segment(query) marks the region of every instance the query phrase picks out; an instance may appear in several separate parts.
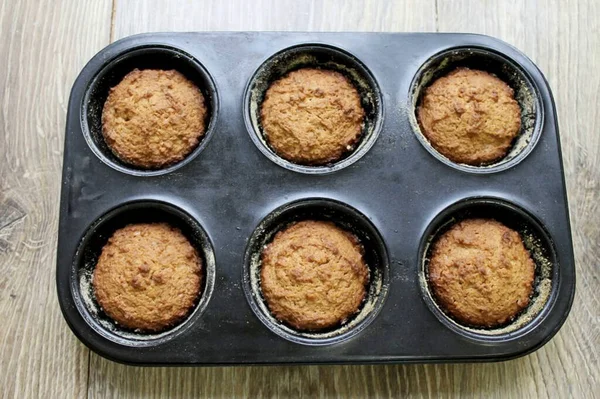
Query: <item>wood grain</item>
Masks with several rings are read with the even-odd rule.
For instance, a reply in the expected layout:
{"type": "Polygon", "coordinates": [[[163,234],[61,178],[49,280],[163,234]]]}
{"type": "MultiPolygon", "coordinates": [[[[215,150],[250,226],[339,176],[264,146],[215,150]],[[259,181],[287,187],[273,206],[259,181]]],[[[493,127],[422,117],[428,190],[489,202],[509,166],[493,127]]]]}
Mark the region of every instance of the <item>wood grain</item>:
{"type": "Polygon", "coordinates": [[[600,342],[599,300],[596,294],[600,289],[600,159],[599,110],[600,75],[596,71],[600,62],[599,3],[595,0],[509,1],[432,0],[388,1],[364,0],[353,1],[233,0],[176,1],[156,0],[58,1],[43,3],[34,0],[12,1],[0,1],[0,80],[0,321],[0,392],[3,397],[152,397],[459,397],[593,397],[600,394],[599,354],[600,342]],[[509,362],[488,364],[362,366],[187,368],[141,368],[118,365],[89,352],[75,338],[64,323],[55,298],[54,266],[64,122],[69,90],[78,71],[93,54],[110,41],[142,31],[180,31],[231,30],[412,31],[459,31],[478,32],[500,37],[524,51],[539,65],[551,84],[557,104],[574,239],[578,276],[577,294],[571,315],[562,330],[550,343],[532,355],[509,362]]]}
{"type": "Polygon", "coordinates": [[[236,0],[171,1],[167,0],[116,0],[113,36],[116,39],[138,33],[154,31],[221,31],[225,30],[324,31],[435,31],[435,0],[384,1],[372,0],[326,0],[256,0],[250,1],[236,0]]]}
{"type": "Polygon", "coordinates": [[[59,398],[86,397],[89,352],[71,333],[63,319],[56,299],[55,276],[55,255],[65,116],[70,88],[77,74],[91,56],[109,42],[110,1],[101,2],[93,0],[73,2],[3,1],[0,5],[0,133],[0,368],[0,398],[46,397],[59,398]]]}

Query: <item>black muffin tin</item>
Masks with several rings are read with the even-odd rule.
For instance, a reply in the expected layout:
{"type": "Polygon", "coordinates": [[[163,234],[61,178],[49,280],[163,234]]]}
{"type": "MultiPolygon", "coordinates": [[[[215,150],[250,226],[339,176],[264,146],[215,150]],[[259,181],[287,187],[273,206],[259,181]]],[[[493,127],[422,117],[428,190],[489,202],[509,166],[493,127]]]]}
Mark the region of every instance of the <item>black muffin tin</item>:
{"type": "Polygon", "coordinates": [[[137,35],[120,40],[101,51],[85,67],[74,84],[69,103],[65,142],[57,263],[57,287],[60,306],[71,329],[90,348],[105,357],[125,363],[155,365],[373,363],[406,362],[487,361],[510,359],[538,349],[560,329],[571,307],[575,286],[575,270],[555,108],[549,86],[536,66],[518,50],[492,37],[463,34],[303,33],[254,32],[250,33],[166,33],[137,35]],[[359,313],[342,327],[316,333],[299,332],[278,322],[269,314],[258,288],[259,252],[279,228],[305,218],[330,220],[354,232],[362,241],[371,273],[368,296],[359,313]],[[203,256],[205,275],[202,294],[188,319],[160,335],[123,330],[99,310],[90,288],[91,273],[101,249],[112,232],[130,222],[165,221],[181,228],[203,256]],[[512,323],[498,330],[479,330],[457,324],[437,306],[427,287],[427,256],[431,239],[462,217],[493,217],[520,231],[536,262],[536,289],[531,306],[512,323]],[[178,69],[202,89],[209,109],[208,129],[199,146],[182,162],[160,170],[138,170],[115,158],[102,140],[100,116],[109,89],[134,68],[178,69]],[[256,112],[268,83],[290,70],[304,66],[332,68],[344,73],[358,88],[367,116],[362,141],[339,162],[317,167],[295,165],[278,157],[264,141],[256,112]],[[522,131],[508,157],[496,164],[480,167],[454,164],[434,150],[421,134],[414,113],[424,87],[439,76],[458,65],[490,70],[513,86],[522,110],[522,131]]]}

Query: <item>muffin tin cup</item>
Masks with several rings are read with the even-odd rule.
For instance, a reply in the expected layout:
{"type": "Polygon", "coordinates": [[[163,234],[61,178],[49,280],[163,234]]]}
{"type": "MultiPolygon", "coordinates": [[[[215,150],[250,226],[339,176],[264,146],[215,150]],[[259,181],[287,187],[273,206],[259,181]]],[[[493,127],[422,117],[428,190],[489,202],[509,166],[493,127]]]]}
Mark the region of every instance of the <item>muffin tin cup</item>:
{"type": "Polygon", "coordinates": [[[386,298],[389,282],[389,262],[385,244],[376,227],[359,211],[348,205],[334,200],[322,198],[309,198],[286,204],[274,210],[261,221],[249,239],[245,254],[242,279],[246,298],[257,317],[272,331],[282,337],[296,343],[315,346],[339,343],[350,338],[359,333],[371,323],[380,311],[386,298]],[[271,242],[275,234],[293,223],[304,220],[321,220],[330,221],[355,235],[365,250],[364,259],[369,268],[369,282],[366,296],[356,314],[352,316],[342,325],[321,331],[299,331],[276,319],[270,312],[262,294],[260,279],[261,263],[261,254],[266,245],[271,242]]]}
{"type": "Polygon", "coordinates": [[[80,242],[72,265],[71,290],[78,310],[90,326],[103,337],[122,345],[137,347],[155,346],[174,338],[188,329],[200,318],[210,299],[214,287],[215,273],[215,258],[212,244],[207,234],[199,223],[183,210],[167,203],[151,200],[140,200],[124,204],[107,212],[95,221],[85,233],[80,242]],[[94,269],[103,247],[115,231],[130,224],[139,223],[156,223],[165,222],[174,227],[179,228],[197,250],[202,262],[202,272],[203,276],[201,290],[192,310],[184,319],[161,332],[142,332],[122,327],[105,314],[95,298],[92,283],[94,269]]]}
{"type": "Polygon", "coordinates": [[[421,242],[419,264],[419,283],[423,293],[423,297],[429,308],[444,325],[456,333],[467,338],[483,342],[493,342],[513,340],[523,336],[535,328],[549,313],[555,299],[558,282],[558,264],[553,241],[541,223],[527,211],[505,200],[491,197],[472,197],[456,202],[437,215],[429,225],[421,242]],[[433,243],[446,231],[460,221],[469,218],[483,218],[496,220],[519,233],[535,264],[535,273],[532,298],[529,305],[512,320],[504,325],[496,328],[480,328],[462,324],[446,313],[436,300],[435,295],[431,292],[428,280],[428,264],[433,243]]]}
{"type": "Polygon", "coordinates": [[[65,319],[78,338],[95,352],[112,360],[141,365],[339,364],[372,363],[495,361],[522,356],[542,346],[560,329],[570,311],[575,289],[575,269],[555,107],[548,84],[534,64],[516,49],[492,37],[461,34],[307,33],[287,32],[192,33],[139,34],[113,43],[98,54],[82,70],[71,91],[66,127],[56,271],[58,300],[65,319]],[[88,282],[98,255],[110,233],[132,221],[168,221],[181,229],[204,256],[205,284],[197,306],[186,320],[159,335],[123,330],[99,311],[88,282]],[[294,330],[272,317],[260,293],[260,252],[276,231],[299,219],[327,219],[356,233],[365,247],[371,274],[369,294],[357,315],[339,328],[313,333],[294,330]],[[429,242],[452,221],[471,215],[493,217],[533,239],[529,241],[537,265],[536,298],[524,314],[501,330],[481,330],[457,324],[438,307],[428,289],[424,265],[429,242]],[[209,127],[199,147],[182,162],[160,170],[139,170],[120,163],[103,147],[99,127],[100,113],[109,88],[133,68],[178,69],[203,89],[211,112],[209,127]],[[439,158],[421,135],[414,115],[419,93],[436,75],[461,64],[494,72],[514,87],[518,99],[529,98],[535,112],[524,112],[523,151],[496,165],[468,167],[439,158]],[[359,87],[368,116],[365,134],[355,150],[339,162],[320,167],[291,164],[276,155],[263,140],[257,116],[261,97],[272,80],[303,65],[339,69],[359,87]]]}
{"type": "Polygon", "coordinates": [[[353,164],[366,154],[376,141],[381,129],[383,114],[382,95],[376,80],[364,64],[353,55],[341,49],[323,44],[304,44],[284,49],[271,56],[256,71],[250,80],[244,94],[244,118],[247,129],[254,143],[265,156],[276,164],[293,171],[308,174],[323,174],[335,172],[353,164]],[[340,159],[326,165],[312,166],[295,163],[285,159],[276,153],[267,142],[260,121],[260,108],[270,84],[290,72],[306,67],[310,67],[336,71],[347,77],[358,91],[365,114],[361,137],[356,145],[340,159]]]}
{"type": "Polygon", "coordinates": [[[109,61],[103,67],[91,81],[85,93],[81,106],[83,133],[90,148],[99,159],[116,170],[138,176],[154,176],[172,172],[187,164],[200,154],[208,143],[214,132],[215,120],[218,114],[219,104],[218,95],[214,81],[206,69],[193,57],[185,52],[172,46],[156,45],[148,45],[133,48],[109,61]],[[127,163],[118,158],[105,142],[102,132],[102,111],[110,89],[115,86],[130,72],[136,68],[141,70],[146,69],[160,69],[165,70],[174,69],[181,73],[198,87],[204,96],[207,113],[205,130],[196,147],[180,161],[157,169],[144,169],[127,163]]]}
{"type": "Polygon", "coordinates": [[[424,63],[416,75],[411,85],[411,107],[410,120],[416,136],[423,146],[436,158],[447,165],[465,172],[476,173],[491,173],[503,171],[516,165],[528,155],[538,142],[544,118],[544,112],[538,89],[529,74],[513,60],[506,56],[488,48],[470,46],[449,49],[436,54],[424,63]],[[487,165],[477,166],[453,162],[436,150],[422,132],[416,117],[416,112],[426,88],[432,84],[437,79],[459,67],[467,67],[471,69],[483,70],[496,76],[506,83],[513,89],[515,98],[521,110],[521,125],[520,130],[511,147],[503,158],[487,165]]]}

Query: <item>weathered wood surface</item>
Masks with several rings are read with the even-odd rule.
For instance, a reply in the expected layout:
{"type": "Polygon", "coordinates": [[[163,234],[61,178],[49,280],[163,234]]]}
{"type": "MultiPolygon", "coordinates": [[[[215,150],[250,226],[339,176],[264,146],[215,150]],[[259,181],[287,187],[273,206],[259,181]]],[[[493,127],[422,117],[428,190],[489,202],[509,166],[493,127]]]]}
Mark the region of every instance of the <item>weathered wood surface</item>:
{"type": "Polygon", "coordinates": [[[425,0],[395,1],[215,0],[193,1],[141,0],[69,1],[3,0],[0,4],[0,308],[0,392],[2,397],[399,397],[473,396],[478,397],[593,397],[600,394],[600,313],[597,293],[600,289],[600,131],[599,117],[600,5],[597,1],[525,0],[515,1],[425,0]],[[200,368],[141,368],[118,365],[89,352],[69,331],[62,319],[55,295],[54,268],[64,124],[69,91],[75,77],[88,59],[109,42],[131,34],[152,31],[196,31],[202,30],[432,31],[460,31],[484,33],[502,38],[527,53],[547,75],[557,103],[578,273],[578,287],[573,309],[565,326],[551,342],[530,356],[498,364],[200,368]]]}
{"type": "Polygon", "coordinates": [[[109,2],[60,0],[44,2],[7,0],[0,3],[0,334],[0,397],[8,398],[41,397],[84,397],[87,393],[89,352],[71,333],[63,319],[56,299],[55,266],[60,179],[66,111],[71,84],[88,59],[109,42],[111,10],[109,2]]]}

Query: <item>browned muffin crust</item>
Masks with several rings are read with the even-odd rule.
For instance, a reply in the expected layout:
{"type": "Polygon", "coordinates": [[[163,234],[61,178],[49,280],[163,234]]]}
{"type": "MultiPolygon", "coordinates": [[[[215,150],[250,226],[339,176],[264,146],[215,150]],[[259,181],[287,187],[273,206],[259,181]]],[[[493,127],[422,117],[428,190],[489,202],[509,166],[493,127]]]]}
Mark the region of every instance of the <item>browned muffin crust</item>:
{"type": "Polygon", "coordinates": [[[311,68],[303,68],[289,73],[271,84],[267,91],[261,107],[261,122],[266,140],[278,155],[294,163],[310,165],[321,165],[336,161],[352,150],[361,136],[365,114],[358,91],[346,77],[337,71],[311,68]]]}
{"type": "Polygon", "coordinates": [[[205,131],[207,111],[204,98],[200,90],[182,74],[174,70],[141,70],[135,69],[124,77],[120,83],[111,89],[103,108],[102,118],[103,134],[105,141],[114,154],[124,162],[141,168],[154,169],[170,165],[183,159],[197,146],[205,131]]]}
{"type": "Polygon", "coordinates": [[[496,162],[506,155],[519,131],[521,123],[521,114],[519,106],[515,100],[513,91],[506,83],[490,73],[462,67],[457,69],[438,79],[426,89],[420,105],[417,109],[418,122],[423,133],[437,151],[454,162],[479,166],[496,162]]]}
{"type": "Polygon", "coordinates": [[[466,219],[456,224],[440,236],[434,244],[428,268],[430,286],[439,305],[456,320],[470,326],[491,328],[500,326],[510,321],[522,310],[528,306],[533,290],[535,267],[529,252],[525,247],[519,233],[492,219],[466,219]]]}
{"type": "Polygon", "coordinates": [[[363,259],[363,249],[358,239],[352,234],[329,222],[308,220],[296,223],[276,234],[274,240],[262,251],[261,280],[262,292],[270,311],[277,319],[286,323],[299,330],[320,330],[341,324],[358,311],[366,293],[366,288],[369,278],[369,270],[363,259]]]}
{"type": "Polygon", "coordinates": [[[156,332],[174,325],[188,315],[200,293],[202,277],[202,262],[196,250],[179,230],[165,223],[132,224],[116,231],[103,248],[93,274],[93,286],[96,299],[106,314],[119,324],[127,328],[156,332]]]}

